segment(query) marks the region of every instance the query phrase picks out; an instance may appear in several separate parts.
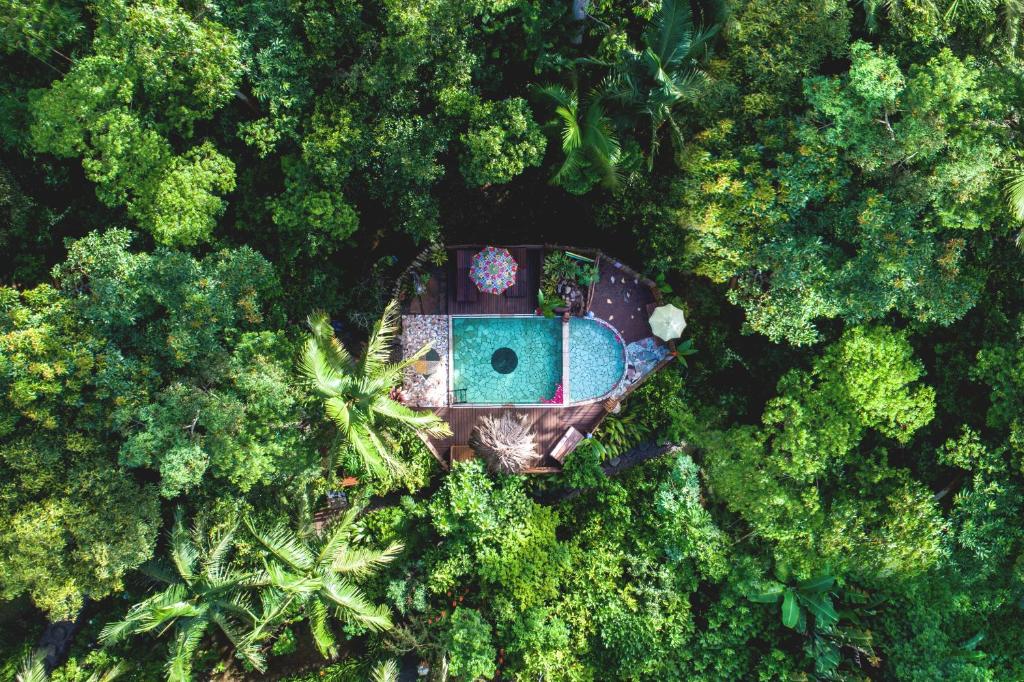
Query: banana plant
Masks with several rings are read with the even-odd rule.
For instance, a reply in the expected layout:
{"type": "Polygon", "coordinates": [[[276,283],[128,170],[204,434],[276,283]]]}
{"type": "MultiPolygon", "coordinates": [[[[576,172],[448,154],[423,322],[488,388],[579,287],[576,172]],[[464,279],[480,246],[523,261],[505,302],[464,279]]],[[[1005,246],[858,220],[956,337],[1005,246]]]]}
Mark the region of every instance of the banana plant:
{"type": "Polygon", "coordinates": [[[854,660],[876,668],[881,661],[873,649],[871,631],[862,625],[861,616],[873,613],[872,609],[881,600],[872,600],[866,593],[853,589],[847,589],[840,595],[836,589],[837,578],[827,573],[805,580],[787,584],[786,572],[777,570],[776,579],[767,591],[749,594],[748,599],[760,603],[779,604],[782,624],[806,636],[804,650],[814,662],[816,679],[845,679],[839,671],[844,662],[842,651],[848,649],[855,653],[854,660]],[[841,598],[848,608],[837,610],[833,600],[841,598]],[[846,621],[841,626],[840,619],[846,621]]]}
{"type": "Polygon", "coordinates": [[[824,574],[810,579],[798,582],[790,586],[778,582],[768,591],[747,595],[750,600],[761,603],[780,604],[782,624],[787,627],[807,634],[808,614],[813,615],[815,627],[822,628],[830,627],[838,623],[839,617],[834,607],[830,592],[836,581],[834,576],[824,574]]]}

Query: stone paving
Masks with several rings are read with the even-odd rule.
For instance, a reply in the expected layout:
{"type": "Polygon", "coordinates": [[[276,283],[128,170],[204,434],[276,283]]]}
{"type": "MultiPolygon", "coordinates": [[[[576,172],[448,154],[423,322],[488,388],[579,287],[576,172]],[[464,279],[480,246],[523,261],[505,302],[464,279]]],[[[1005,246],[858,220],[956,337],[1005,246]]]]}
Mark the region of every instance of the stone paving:
{"type": "Polygon", "coordinates": [[[415,370],[415,366],[406,367],[403,382],[403,402],[411,406],[424,407],[445,407],[448,403],[449,352],[448,317],[444,315],[402,315],[402,358],[409,357],[427,343],[440,355],[436,370],[428,377],[415,370]]]}

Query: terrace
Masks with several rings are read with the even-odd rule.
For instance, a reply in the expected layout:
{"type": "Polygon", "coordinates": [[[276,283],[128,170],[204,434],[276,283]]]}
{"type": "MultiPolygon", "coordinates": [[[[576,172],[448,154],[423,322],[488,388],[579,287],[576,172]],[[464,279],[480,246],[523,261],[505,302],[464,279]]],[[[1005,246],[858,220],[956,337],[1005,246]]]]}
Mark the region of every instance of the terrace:
{"type": "Polygon", "coordinates": [[[486,248],[482,245],[463,245],[421,254],[404,274],[395,290],[402,303],[402,357],[408,357],[429,342],[432,351],[406,370],[400,400],[411,407],[433,410],[451,425],[452,437],[425,440],[443,466],[476,456],[468,443],[481,418],[510,414],[523,421],[535,439],[535,461],[522,473],[549,473],[559,471],[566,456],[651,373],[673,359],[674,344],[658,339],[648,323],[652,312],[662,302],[655,284],[621,263],[599,251],[567,247],[519,245],[502,247],[517,265],[500,294],[481,291],[470,277],[473,256],[486,248]],[[590,274],[586,285],[560,280],[556,288],[562,304],[544,316],[539,309],[538,292],[546,287],[549,301],[555,282],[549,270],[545,287],[544,259],[553,253],[569,264],[578,264],[590,274]]]}

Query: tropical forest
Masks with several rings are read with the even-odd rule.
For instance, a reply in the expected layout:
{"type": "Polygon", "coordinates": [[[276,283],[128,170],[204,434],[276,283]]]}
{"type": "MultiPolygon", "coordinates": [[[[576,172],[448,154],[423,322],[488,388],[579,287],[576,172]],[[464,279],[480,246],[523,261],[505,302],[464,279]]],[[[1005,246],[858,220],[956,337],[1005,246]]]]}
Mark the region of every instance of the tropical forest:
{"type": "Polygon", "coordinates": [[[22,682],[447,682],[1024,681],[1024,0],[0,0],[0,679],[22,682]]]}

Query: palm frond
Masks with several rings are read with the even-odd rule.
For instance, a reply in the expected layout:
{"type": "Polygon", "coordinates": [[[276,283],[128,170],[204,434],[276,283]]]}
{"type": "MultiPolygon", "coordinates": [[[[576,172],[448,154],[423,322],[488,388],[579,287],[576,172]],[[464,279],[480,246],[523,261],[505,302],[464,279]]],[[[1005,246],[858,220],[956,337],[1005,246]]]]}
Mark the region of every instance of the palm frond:
{"type": "Polygon", "coordinates": [[[359,374],[363,376],[370,376],[388,362],[397,335],[400,328],[399,313],[399,305],[397,300],[392,300],[386,306],[381,316],[375,323],[368,340],[360,365],[359,374]]]}
{"type": "Polygon", "coordinates": [[[417,411],[381,395],[374,403],[372,409],[379,414],[413,429],[437,437],[444,437],[452,434],[449,424],[434,413],[429,411],[417,411]]]}
{"type": "Polygon", "coordinates": [[[581,171],[584,163],[580,150],[577,149],[567,154],[562,164],[554,174],[551,179],[551,183],[557,185],[564,185],[575,175],[581,171]]]}
{"type": "Polygon", "coordinates": [[[172,584],[178,581],[180,578],[173,567],[161,560],[153,560],[147,562],[140,567],[139,571],[151,579],[167,584],[172,584]]]}
{"type": "Polygon", "coordinates": [[[349,403],[344,399],[340,397],[331,397],[326,400],[324,404],[326,415],[337,425],[339,429],[344,435],[348,436],[351,426],[351,413],[349,407],[349,403]]]}
{"type": "Polygon", "coordinates": [[[301,574],[293,573],[275,563],[268,563],[267,572],[273,587],[286,594],[302,597],[317,592],[323,586],[320,580],[307,574],[301,574]]]}
{"type": "Polygon", "coordinates": [[[335,554],[351,540],[352,534],[352,524],[361,510],[361,506],[353,506],[340,515],[326,527],[322,543],[318,549],[316,558],[317,568],[322,570],[330,566],[333,562],[335,554]]]}
{"type": "Polygon", "coordinates": [[[672,0],[662,0],[661,8],[655,13],[644,34],[644,42],[658,57],[662,64],[668,65],[677,63],[689,54],[693,33],[693,21],[689,3],[684,1],[672,0]]]}
{"type": "Polygon", "coordinates": [[[268,529],[258,529],[250,518],[245,518],[245,524],[251,535],[276,558],[288,566],[299,571],[306,571],[313,567],[315,560],[311,551],[298,537],[293,531],[282,524],[268,529]]]}
{"type": "Polygon", "coordinates": [[[183,521],[183,512],[181,508],[177,508],[175,512],[175,519],[170,534],[170,545],[171,557],[175,567],[182,579],[189,583],[194,577],[194,568],[199,555],[199,551],[183,521]]]}
{"type": "Polygon", "coordinates": [[[336,654],[336,640],[330,626],[328,610],[321,600],[314,600],[311,604],[309,610],[309,627],[318,650],[324,658],[329,658],[336,654]]]}
{"type": "Polygon", "coordinates": [[[371,678],[372,682],[398,682],[399,669],[395,660],[392,659],[378,664],[371,670],[371,678]]]}
{"type": "Polygon", "coordinates": [[[151,631],[166,624],[187,611],[180,605],[187,605],[185,586],[181,583],[176,583],[163,591],[151,596],[145,600],[132,606],[122,620],[109,623],[100,631],[99,640],[105,646],[121,641],[129,635],[151,631]]]}
{"type": "Polygon", "coordinates": [[[314,311],[307,319],[307,323],[310,328],[313,339],[330,365],[338,372],[351,373],[354,369],[354,362],[352,356],[337,338],[331,325],[329,316],[323,311],[314,311]]]}
{"type": "Polygon", "coordinates": [[[120,661],[108,670],[100,672],[94,672],[85,682],[111,682],[129,670],[129,666],[125,661],[120,661]]]}
{"type": "Polygon", "coordinates": [[[387,454],[383,451],[383,447],[370,428],[362,424],[351,424],[346,435],[349,443],[353,448],[358,456],[361,464],[368,473],[379,477],[385,475],[390,468],[387,463],[387,454]]]}
{"type": "Polygon", "coordinates": [[[1004,195],[1011,213],[1017,222],[1024,222],[1024,168],[1012,168],[1005,171],[1006,177],[1003,188],[1004,195]]]}
{"type": "Polygon", "coordinates": [[[337,607],[339,617],[356,622],[373,631],[382,631],[391,628],[391,620],[387,609],[370,604],[361,590],[353,584],[345,580],[326,580],[320,593],[337,607]]]}
{"type": "Polygon", "coordinates": [[[35,650],[25,658],[20,669],[15,678],[17,682],[49,682],[49,676],[45,669],[45,657],[41,650],[35,650]]]}
{"type": "Polygon", "coordinates": [[[264,672],[266,668],[266,660],[262,650],[261,643],[254,638],[251,633],[241,633],[229,619],[222,614],[215,614],[211,619],[220,629],[231,643],[237,655],[243,658],[254,668],[260,672],[264,672]]]}
{"type": "Polygon", "coordinates": [[[165,667],[167,674],[168,682],[190,682],[191,676],[192,661],[208,626],[208,622],[203,620],[195,620],[190,623],[188,627],[179,630],[170,651],[170,656],[165,667]]]}
{"type": "Polygon", "coordinates": [[[223,584],[230,574],[227,564],[228,556],[234,545],[234,540],[237,524],[217,532],[212,539],[210,549],[203,558],[203,568],[208,579],[215,585],[223,584]]]}
{"type": "Polygon", "coordinates": [[[306,342],[299,360],[299,368],[302,375],[306,377],[313,389],[323,397],[331,397],[340,394],[344,385],[344,377],[340,368],[330,360],[329,354],[324,347],[315,337],[310,337],[306,342]]]}
{"type": "Polygon", "coordinates": [[[393,542],[383,550],[375,550],[345,545],[341,546],[333,555],[332,567],[338,572],[351,575],[356,578],[368,576],[378,569],[394,560],[404,550],[404,545],[399,542],[393,542]]]}

